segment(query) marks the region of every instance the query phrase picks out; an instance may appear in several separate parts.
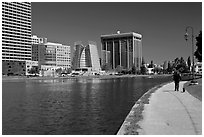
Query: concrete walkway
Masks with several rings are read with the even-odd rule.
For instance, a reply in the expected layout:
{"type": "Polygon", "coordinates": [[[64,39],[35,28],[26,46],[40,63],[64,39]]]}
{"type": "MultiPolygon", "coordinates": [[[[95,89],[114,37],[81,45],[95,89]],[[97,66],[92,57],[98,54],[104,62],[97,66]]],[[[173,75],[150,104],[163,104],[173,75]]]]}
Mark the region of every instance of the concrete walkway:
{"type": "Polygon", "coordinates": [[[202,102],[189,94],[187,91],[183,93],[182,92],[183,84],[186,82],[181,82],[179,91],[174,91],[174,83],[169,83],[158,89],[153,93],[152,94],[149,101],[149,104],[145,104],[143,114],[142,112],[143,118],[143,120],[139,122],[139,125],[141,129],[138,130],[139,135],[201,135],[202,133],[202,102]]]}

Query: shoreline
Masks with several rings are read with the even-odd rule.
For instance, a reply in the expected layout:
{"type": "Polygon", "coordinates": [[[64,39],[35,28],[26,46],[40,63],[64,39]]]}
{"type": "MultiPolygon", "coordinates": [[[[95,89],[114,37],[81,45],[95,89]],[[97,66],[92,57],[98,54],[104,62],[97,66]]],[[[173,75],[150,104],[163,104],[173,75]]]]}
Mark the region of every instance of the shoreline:
{"type": "Polygon", "coordinates": [[[73,77],[69,76],[65,77],[34,77],[18,76],[2,76],[2,81],[6,81],[19,80],[40,80],[55,79],[91,79],[95,78],[100,79],[108,79],[117,78],[136,77],[152,78],[161,77],[167,77],[172,75],[123,75],[119,76],[115,75],[101,75],[99,76],[77,76],[73,77]]]}
{"type": "Polygon", "coordinates": [[[144,110],[144,106],[147,104],[149,104],[149,100],[152,94],[153,93],[158,89],[167,84],[172,82],[166,82],[155,86],[150,89],[137,101],[136,101],[134,105],[131,109],[129,113],[126,117],[124,121],[117,132],[116,136],[117,135],[139,135],[138,130],[142,128],[139,125],[139,123],[142,119],[143,121],[143,115],[142,115],[144,110]]]}

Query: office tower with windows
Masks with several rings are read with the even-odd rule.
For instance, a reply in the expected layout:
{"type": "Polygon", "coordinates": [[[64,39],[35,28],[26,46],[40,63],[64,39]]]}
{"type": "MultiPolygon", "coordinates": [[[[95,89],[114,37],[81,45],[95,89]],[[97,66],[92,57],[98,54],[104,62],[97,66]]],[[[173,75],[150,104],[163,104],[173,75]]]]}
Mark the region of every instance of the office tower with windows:
{"type": "Polygon", "coordinates": [[[29,2],[2,2],[2,60],[13,61],[20,61],[31,60],[31,3],[29,2]]]}
{"type": "Polygon", "coordinates": [[[26,61],[31,61],[31,3],[29,2],[2,2],[2,73],[6,75],[11,74],[25,74],[26,69],[25,64],[26,66],[26,61]]]}
{"type": "Polygon", "coordinates": [[[102,65],[111,66],[112,69],[116,69],[119,66],[126,70],[130,70],[135,66],[137,70],[140,70],[142,59],[142,35],[134,32],[126,33],[120,33],[118,30],[117,34],[103,35],[101,35],[102,53],[102,65]]]}

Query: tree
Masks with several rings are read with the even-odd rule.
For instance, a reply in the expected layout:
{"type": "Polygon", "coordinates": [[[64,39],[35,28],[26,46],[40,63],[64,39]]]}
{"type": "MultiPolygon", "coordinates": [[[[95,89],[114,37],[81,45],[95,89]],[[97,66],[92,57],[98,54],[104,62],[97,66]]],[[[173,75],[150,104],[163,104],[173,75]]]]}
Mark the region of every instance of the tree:
{"type": "Polygon", "coordinates": [[[173,68],[169,60],[168,62],[168,66],[167,71],[168,73],[172,73],[173,68]]]}
{"type": "Polygon", "coordinates": [[[142,65],[140,69],[141,69],[141,74],[144,74],[142,75],[146,74],[147,70],[148,69],[144,66],[146,65],[142,65]]]}
{"type": "Polygon", "coordinates": [[[123,67],[119,65],[116,67],[116,71],[119,73],[121,73],[121,72],[123,68],[123,67]]]}
{"type": "Polygon", "coordinates": [[[150,66],[149,64],[148,68],[153,68],[154,66],[153,61],[151,61],[150,66]]]}
{"type": "Polygon", "coordinates": [[[184,60],[182,56],[178,62],[176,69],[177,70],[178,70],[182,73],[188,72],[188,68],[185,61],[184,60]]]}
{"type": "Polygon", "coordinates": [[[155,73],[160,74],[162,72],[162,68],[161,68],[157,66],[158,67],[155,67],[153,71],[155,72],[153,73],[157,72],[155,73]]]}
{"type": "Polygon", "coordinates": [[[72,69],[70,68],[69,69],[68,67],[67,72],[69,75],[72,71],[72,69]]]}
{"type": "Polygon", "coordinates": [[[58,75],[61,75],[62,71],[62,68],[58,68],[57,70],[56,68],[56,73],[58,73],[58,75]]]}
{"type": "Polygon", "coordinates": [[[144,57],[142,57],[142,65],[146,64],[145,63],[144,57]]]}
{"type": "Polygon", "coordinates": [[[31,74],[35,74],[39,73],[38,67],[36,66],[32,66],[30,70],[27,72],[31,74]]]}
{"type": "Polygon", "coordinates": [[[168,64],[167,66],[167,61],[164,61],[163,68],[163,73],[166,73],[167,72],[168,64]]]}
{"type": "Polygon", "coordinates": [[[102,70],[108,71],[112,70],[112,65],[110,63],[106,63],[106,64],[102,66],[102,70]]]}
{"type": "Polygon", "coordinates": [[[132,67],[132,74],[136,74],[136,68],[134,64],[132,67]]]}
{"type": "Polygon", "coordinates": [[[201,30],[199,34],[196,38],[196,42],[197,40],[196,44],[197,48],[194,54],[198,61],[201,62],[202,62],[202,32],[201,30]]]}

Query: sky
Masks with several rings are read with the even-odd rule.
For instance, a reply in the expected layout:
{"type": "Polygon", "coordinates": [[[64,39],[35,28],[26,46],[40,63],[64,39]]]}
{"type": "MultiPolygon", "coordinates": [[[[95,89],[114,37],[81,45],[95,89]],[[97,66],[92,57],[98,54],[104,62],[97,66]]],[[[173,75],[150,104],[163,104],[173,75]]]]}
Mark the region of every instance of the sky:
{"type": "Polygon", "coordinates": [[[69,2],[32,2],[32,34],[41,37],[47,37],[49,42],[54,42],[61,43],[65,45],[70,45],[73,49],[75,41],[80,41],[85,45],[87,45],[88,41],[96,41],[100,56],[101,43],[100,36],[106,34],[115,34],[119,29],[121,33],[130,32],[134,32],[142,34],[143,37],[142,42],[142,51],[143,57],[146,63],[150,63],[152,61],[157,64],[161,64],[165,61],[171,61],[178,57],[183,57],[185,61],[190,56],[192,57],[191,35],[192,35],[191,29],[188,29],[189,36],[189,40],[185,41],[184,37],[186,26],[192,26],[194,30],[194,35],[197,36],[202,29],[202,2],[165,2],[161,3],[155,2],[121,2],[123,3],[115,2],[112,3],[108,2],[75,2],[77,3],[69,2]]]}

